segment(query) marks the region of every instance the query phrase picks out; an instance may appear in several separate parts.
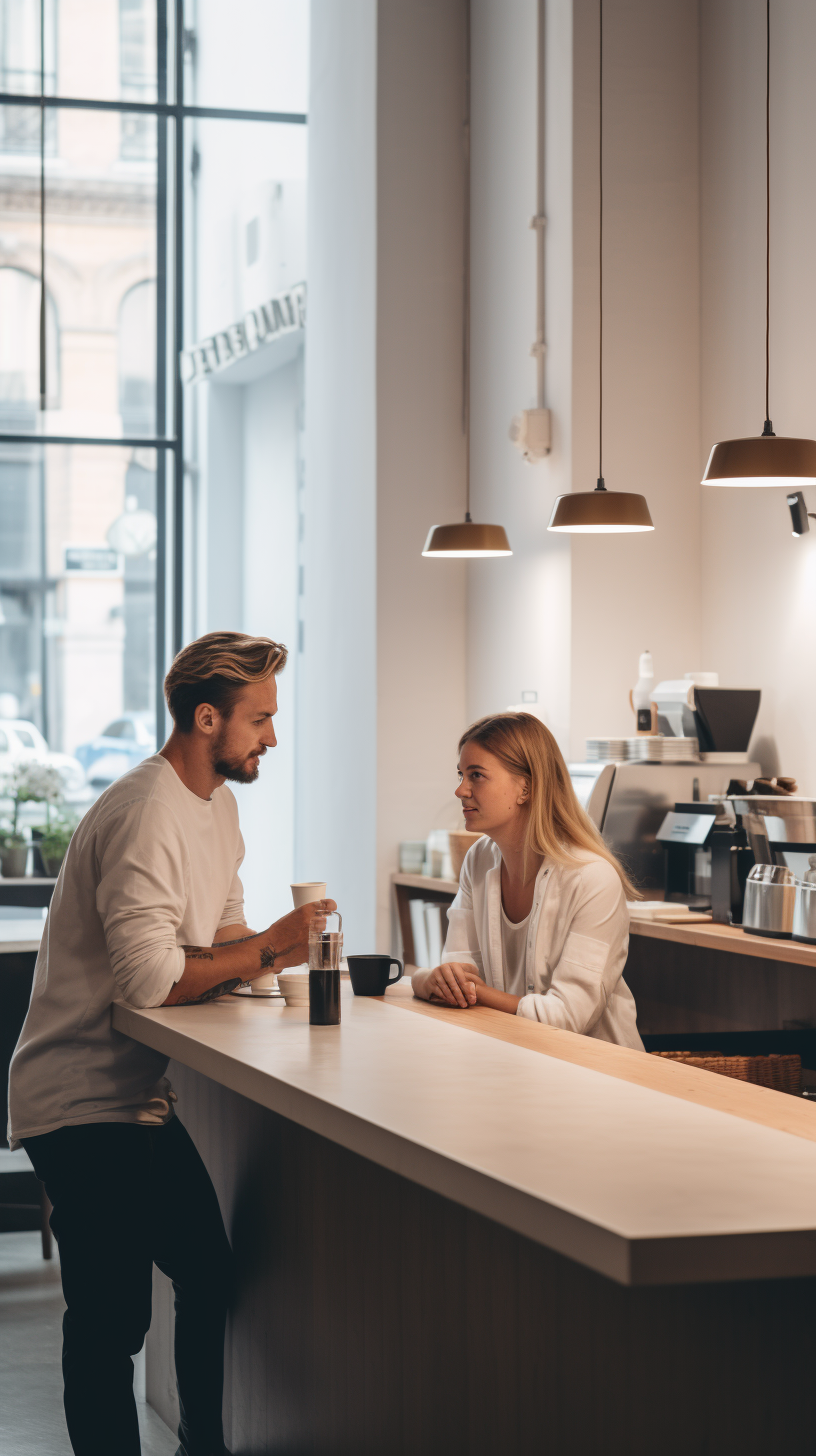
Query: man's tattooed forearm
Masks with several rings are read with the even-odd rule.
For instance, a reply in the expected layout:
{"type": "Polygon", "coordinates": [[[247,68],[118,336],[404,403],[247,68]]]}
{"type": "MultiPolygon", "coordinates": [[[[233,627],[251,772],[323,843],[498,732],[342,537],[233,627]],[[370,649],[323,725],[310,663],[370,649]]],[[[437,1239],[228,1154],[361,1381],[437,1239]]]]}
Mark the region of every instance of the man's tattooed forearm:
{"type": "Polygon", "coordinates": [[[213,1000],[233,990],[242,984],[240,977],[236,977],[210,988],[196,997],[182,997],[174,1004],[179,1005],[189,1005],[202,1004],[213,1000]]]}
{"type": "Polygon", "coordinates": [[[182,948],[185,952],[186,958],[198,960],[212,960],[213,956],[212,952],[200,946],[193,946],[183,945],[182,948]]]}
{"type": "Polygon", "coordinates": [[[279,951],[271,946],[266,946],[261,949],[260,960],[260,965],[263,970],[268,970],[274,968],[276,960],[293,952],[295,948],[294,944],[279,951]]]}

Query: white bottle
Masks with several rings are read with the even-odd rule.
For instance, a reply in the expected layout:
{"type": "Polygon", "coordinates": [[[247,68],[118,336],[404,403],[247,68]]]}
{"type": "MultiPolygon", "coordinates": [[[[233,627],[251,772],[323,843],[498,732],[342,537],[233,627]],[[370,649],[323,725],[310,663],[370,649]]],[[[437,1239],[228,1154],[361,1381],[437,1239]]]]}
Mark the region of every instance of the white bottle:
{"type": "Polygon", "coordinates": [[[638,680],[630,695],[630,701],[636,716],[636,732],[640,735],[653,733],[653,713],[651,697],[654,686],[654,672],[651,652],[645,651],[640,655],[638,680]]]}

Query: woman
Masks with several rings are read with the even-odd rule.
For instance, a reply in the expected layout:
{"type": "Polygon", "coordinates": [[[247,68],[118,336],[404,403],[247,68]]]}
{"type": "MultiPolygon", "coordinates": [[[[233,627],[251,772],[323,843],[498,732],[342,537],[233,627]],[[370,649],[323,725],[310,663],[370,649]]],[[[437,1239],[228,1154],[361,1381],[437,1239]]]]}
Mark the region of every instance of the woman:
{"type": "Polygon", "coordinates": [[[461,1009],[481,1004],[557,1027],[641,1050],[634,999],[622,976],[628,949],[628,897],[635,893],[624,871],[578,803],[561,753],[550,731],[531,714],[510,712],[482,718],[466,731],[459,743],[459,797],[467,828],[485,836],[472,844],[462,867],[459,891],[449,911],[449,927],[441,965],[414,973],[413,990],[418,997],[461,1009]]]}

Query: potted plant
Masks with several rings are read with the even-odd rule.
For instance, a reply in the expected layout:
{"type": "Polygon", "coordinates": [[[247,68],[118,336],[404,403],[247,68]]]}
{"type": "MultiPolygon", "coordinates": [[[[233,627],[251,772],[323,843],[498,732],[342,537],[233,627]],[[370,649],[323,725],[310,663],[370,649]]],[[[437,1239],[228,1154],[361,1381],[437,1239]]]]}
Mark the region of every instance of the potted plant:
{"type": "Polygon", "coordinates": [[[63,819],[50,823],[41,833],[38,844],[46,874],[50,877],[58,876],[76,825],[63,819]]]}
{"type": "Polygon", "coordinates": [[[4,878],[21,878],[25,876],[29,844],[24,835],[14,828],[0,831],[0,870],[4,878]]]}
{"type": "Polygon", "coordinates": [[[12,802],[11,822],[4,830],[0,830],[0,869],[5,878],[20,878],[25,876],[29,844],[19,822],[20,806],[26,802],[44,802],[49,828],[51,806],[60,803],[63,795],[63,782],[59,770],[39,759],[26,759],[16,764],[4,777],[0,791],[0,796],[12,802]]]}

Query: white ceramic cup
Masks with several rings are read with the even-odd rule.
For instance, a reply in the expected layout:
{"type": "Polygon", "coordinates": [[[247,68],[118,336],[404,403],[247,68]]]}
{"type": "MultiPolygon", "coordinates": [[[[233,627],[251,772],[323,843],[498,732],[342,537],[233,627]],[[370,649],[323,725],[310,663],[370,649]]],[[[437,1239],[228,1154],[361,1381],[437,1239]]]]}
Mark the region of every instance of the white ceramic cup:
{"type": "Polygon", "coordinates": [[[326,882],[299,882],[291,884],[291,889],[294,905],[296,909],[306,904],[321,900],[326,897],[326,882]]]}
{"type": "Polygon", "coordinates": [[[277,984],[277,973],[272,972],[256,977],[250,983],[250,989],[254,992],[260,992],[264,990],[274,989],[277,984]]]}
{"type": "Polygon", "coordinates": [[[308,969],[298,968],[288,968],[279,973],[278,984],[288,1006],[309,1006],[309,974],[308,969]]]}

